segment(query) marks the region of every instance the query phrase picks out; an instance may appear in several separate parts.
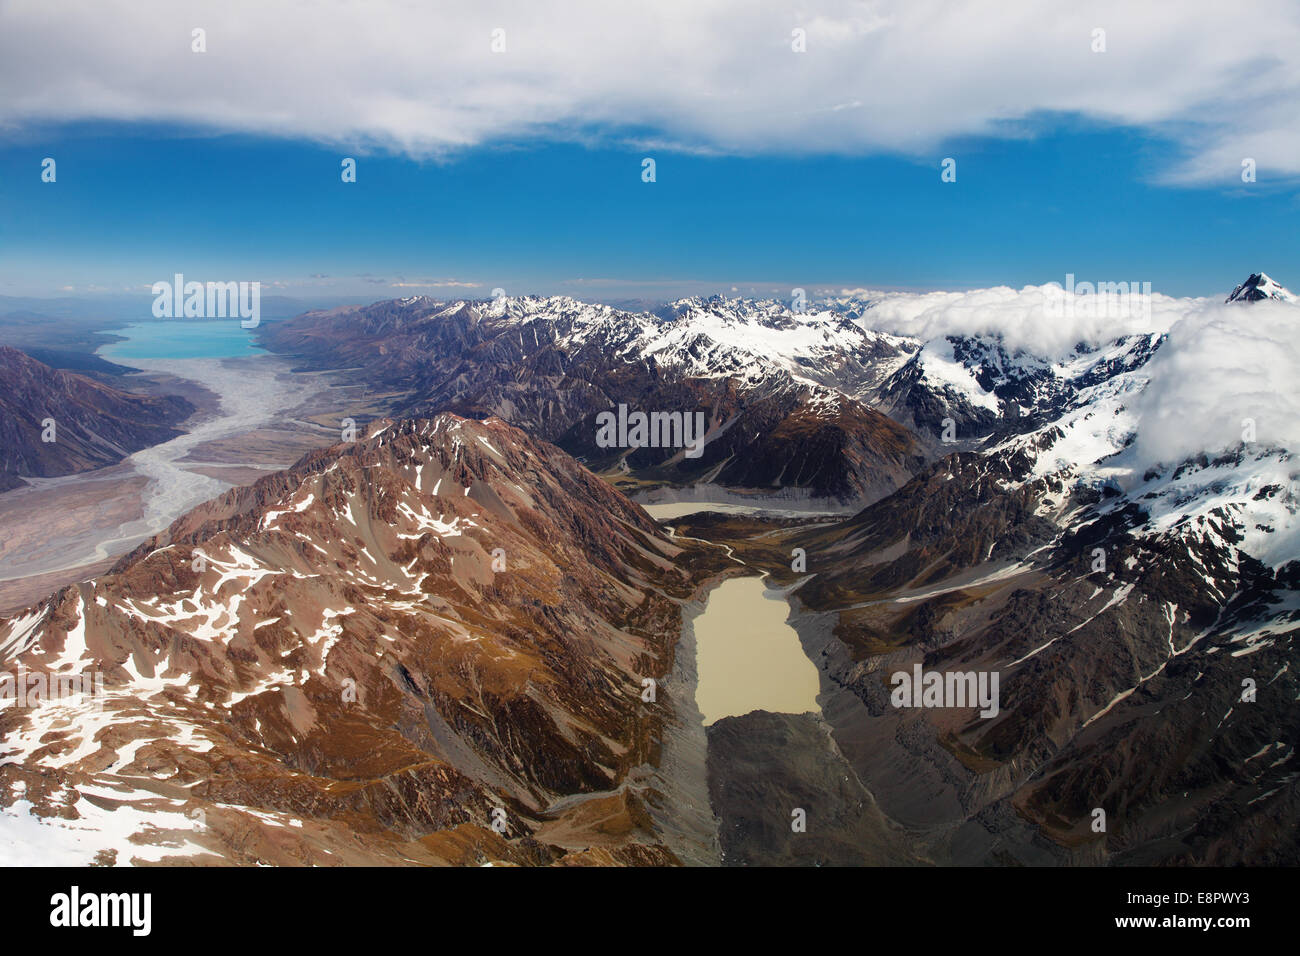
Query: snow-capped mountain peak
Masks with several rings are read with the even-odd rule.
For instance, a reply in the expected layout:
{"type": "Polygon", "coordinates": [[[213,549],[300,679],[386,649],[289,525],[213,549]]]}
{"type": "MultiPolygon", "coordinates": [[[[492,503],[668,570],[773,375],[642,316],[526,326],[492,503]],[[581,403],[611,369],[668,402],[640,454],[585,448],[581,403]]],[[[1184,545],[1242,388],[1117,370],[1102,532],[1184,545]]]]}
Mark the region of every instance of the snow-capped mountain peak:
{"type": "Polygon", "coordinates": [[[1287,302],[1295,302],[1300,300],[1297,296],[1271,278],[1266,274],[1261,272],[1252,275],[1243,283],[1235,288],[1225,301],[1230,302],[1248,302],[1271,299],[1287,302]]]}

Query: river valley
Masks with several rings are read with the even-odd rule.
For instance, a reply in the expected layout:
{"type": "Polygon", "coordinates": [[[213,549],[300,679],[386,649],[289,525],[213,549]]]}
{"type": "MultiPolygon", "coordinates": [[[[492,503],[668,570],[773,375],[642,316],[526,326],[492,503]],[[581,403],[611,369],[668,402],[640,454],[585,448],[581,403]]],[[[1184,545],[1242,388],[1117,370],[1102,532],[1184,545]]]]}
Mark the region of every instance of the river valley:
{"type": "Polygon", "coordinates": [[[66,584],[103,571],[138,542],[160,531],[185,511],[235,485],[251,483],[263,474],[288,466],[309,450],[338,441],[338,419],[360,408],[354,388],[337,387],[329,374],[295,372],[285,360],[251,346],[237,323],[144,322],[131,324],[115,332],[122,338],[100,350],[105,357],[140,370],[128,379],[143,390],[185,395],[199,410],[181,426],[186,431],[172,440],[135,452],[114,466],[62,477],[28,479],[28,485],[0,495],[0,523],[6,532],[0,540],[0,614],[19,608],[66,584]]]}

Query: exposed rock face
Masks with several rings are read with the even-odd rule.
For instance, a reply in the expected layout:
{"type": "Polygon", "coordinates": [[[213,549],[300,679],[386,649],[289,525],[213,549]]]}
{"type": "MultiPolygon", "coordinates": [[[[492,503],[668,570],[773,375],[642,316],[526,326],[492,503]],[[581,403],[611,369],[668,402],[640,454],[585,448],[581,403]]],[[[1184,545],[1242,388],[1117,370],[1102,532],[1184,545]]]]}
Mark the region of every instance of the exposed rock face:
{"type": "Polygon", "coordinates": [[[650,806],[662,802],[655,774],[676,717],[671,680],[647,703],[642,680],[670,675],[683,603],[724,560],[715,550],[667,539],[642,511],[559,451],[499,421],[476,422],[449,415],[377,425],[368,438],[310,454],[294,467],[198,507],[95,581],[68,588],[0,626],[5,667],[62,673],[102,670],[108,695],[100,715],[82,698],[1,712],[0,801],[15,803],[15,783],[40,814],[100,822],[102,842],[126,857],[209,855],[240,863],[567,862],[672,863],[679,859],[660,838],[650,806]],[[139,847],[101,817],[120,800],[129,808],[115,822],[145,818],[184,832],[180,848],[139,847]]]}
{"type": "Polygon", "coordinates": [[[947,336],[928,343],[882,383],[873,396],[880,409],[911,428],[929,447],[941,447],[946,418],[953,423],[948,443],[959,448],[974,447],[1043,427],[1083,400],[1098,385],[1143,367],[1164,340],[1164,335],[1154,334],[1124,336],[1099,349],[1080,344],[1065,360],[1047,360],[1022,350],[1010,350],[994,336],[947,336]]]}
{"type": "Polygon", "coordinates": [[[133,452],[181,434],[175,426],[195,411],[193,404],[178,396],[144,396],[113,388],[74,373],[55,370],[13,348],[0,345],[0,490],[20,486],[22,476],[51,477],[79,472],[116,462],[133,452]],[[43,441],[47,419],[54,420],[53,441],[43,441]]]}
{"type": "Polygon", "coordinates": [[[599,469],[622,465],[642,480],[678,484],[706,481],[727,486],[763,489],[800,488],[815,496],[855,501],[875,500],[902,484],[923,462],[923,449],[907,430],[854,397],[905,357],[900,340],[864,331],[838,316],[798,317],[777,311],[751,314],[686,303],[667,320],[559,298],[445,304],[417,298],[305,316],[266,328],[264,336],[270,347],[300,356],[317,367],[355,368],[374,389],[401,392],[394,408],[402,414],[422,414],[442,408],[477,417],[498,416],[556,443],[599,469]],[[691,459],[678,448],[604,449],[598,447],[596,416],[621,404],[646,412],[704,413],[709,427],[703,456],[691,459]],[[766,354],[762,347],[763,334],[779,335],[789,354],[766,354]]]}
{"type": "Polygon", "coordinates": [[[1258,529],[1262,513],[1295,515],[1300,505],[1283,487],[1241,477],[1270,473],[1270,452],[1242,452],[1153,475],[1129,494],[1093,491],[1054,474],[1035,478],[1031,443],[986,456],[964,453],[944,459],[891,497],[836,526],[787,535],[784,545],[805,547],[812,576],[796,594],[815,614],[800,627],[833,690],[824,706],[846,757],[892,819],[915,830],[924,852],[937,862],[988,863],[1058,862],[1276,864],[1300,862],[1294,742],[1300,734],[1300,677],[1291,670],[1294,641],[1300,630],[1300,561],[1263,563],[1250,552],[1268,537],[1258,529]],[[892,676],[919,664],[927,671],[998,673],[1000,712],[987,720],[973,706],[901,709],[891,700],[892,676]],[[1093,830],[1097,810],[1105,811],[1106,831],[1093,830]]]}
{"type": "MultiPolygon", "coordinates": [[[[1289,450],[1251,441],[1169,463],[1139,465],[1134,450],[1145,422],[1134,408],[1158,382],[1148,365],[1167,340],[1152,332],[1052,363],[1004,350],[998,342],[950,337],[935,375],[927,374],[928,345],[885,386],[926,417],[971,408],[977,449],[947,454],[887,498],[843,521],[800,530],[787,527],[753,537],[747,559],[762,561],[782,582],[799,583],[794,597],[806,610],[793,621],[823,676],[822,706],[839,750],[889,818],[909,831],[918,854],[937,863],[1294,864],[1300,861],[1300,774],[1295,765],[1300,679],[1291,666],[1300,622],[1300,478],[1289,450]],[[923,672],[998,675],[1001,695],[996,715],[980,716],[978,707],[944,700],[923,708],[897,705],[894,674],[923,672]],[[791,572],[788,555],[795,546],[806,552],[806,572],[791,572]]],[[[688,533],[708,536],[703,520],[688,533]]]]}

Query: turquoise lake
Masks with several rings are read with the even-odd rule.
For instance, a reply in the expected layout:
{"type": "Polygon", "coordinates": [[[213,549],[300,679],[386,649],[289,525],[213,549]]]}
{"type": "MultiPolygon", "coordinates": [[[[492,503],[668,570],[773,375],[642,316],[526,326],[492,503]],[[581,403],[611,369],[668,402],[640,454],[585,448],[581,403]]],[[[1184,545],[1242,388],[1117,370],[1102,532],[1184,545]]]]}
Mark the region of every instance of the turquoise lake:
{"type": "Polygon", "coordinates": [[[128,363],[132,359],[177,359],[241,357],[268,354],[254,345],[254,331],[242,328],[238,319],[208,321],[179,319],[165,319],[131,324],[110,330],[110,334],[122,336],[126,339],[103,346],[96,353],[106,360],[128,363]]]}

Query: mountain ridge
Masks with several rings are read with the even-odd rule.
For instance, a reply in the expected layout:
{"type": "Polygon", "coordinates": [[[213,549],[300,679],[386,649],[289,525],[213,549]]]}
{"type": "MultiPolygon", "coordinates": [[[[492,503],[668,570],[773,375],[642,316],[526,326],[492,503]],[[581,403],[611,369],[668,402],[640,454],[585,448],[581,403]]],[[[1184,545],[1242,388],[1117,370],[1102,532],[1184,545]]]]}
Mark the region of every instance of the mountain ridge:
{"type": "Polygon", "coordinates": [[[154,854],[245,862],[571,862],[590,850],[612,862],[673,863],[655,769],[680,720],[670,674],[683,603],[727,561],[715,548],[671,540],[639,509],[558,450],[498,421],[476,422],[449,415],[375,425],[363,439],[311,453],[294,466],[201,505],[93,581],[65,588],[40,605],[0,624],[0,645],[9,665],[56,674],[99,668],[108,684],[101,716],[92,718],[83,699],[1,710],[6,752],[0,782],[24,784],[22,801],[50,821],[49,839],[62,844],[58,820],[99,819],[96,803],[104,797],[176,822],[167,838],[180,848],[152,850],[148,832],[103,835],[94,849],[149,860],[154,854]],[[624,824],[602,836],[567,799],[596,800],[624,824]],[[643,703],[643,679],[660,679],[657,703],[643,703]],[[198,812],[207,822],[197,835],[184,821],[198,812]],[[545,830],[558,844],[533,838],[545,830]]]}
{"type": "Polygon", "coordinates": [[[149,396],[117,389],[72,372],[56,370],[10,346],[0,345],[0,491],[24,485],[23,477],[51,477],[72,474],[114,463],[141,449],[181,435],[177,425],[194,413],[196,407],[180,396],[149,396]],[[53,431],[46,425],[52,419],[53,431]]]}

